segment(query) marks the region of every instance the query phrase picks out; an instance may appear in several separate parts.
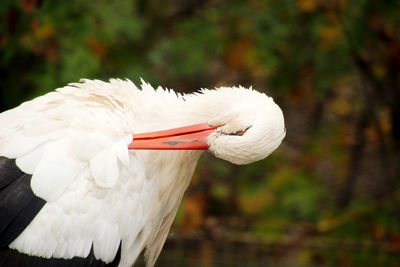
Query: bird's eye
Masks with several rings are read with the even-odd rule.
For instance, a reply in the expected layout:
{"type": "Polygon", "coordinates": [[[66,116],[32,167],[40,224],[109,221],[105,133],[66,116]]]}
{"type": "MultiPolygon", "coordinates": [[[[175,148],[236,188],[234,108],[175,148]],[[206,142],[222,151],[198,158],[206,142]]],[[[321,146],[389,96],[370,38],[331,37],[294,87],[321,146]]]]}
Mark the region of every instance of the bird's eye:
{"type": "Polygon", "coordinates": [[[226,135],[236,136],[240,136],[244,135],[249,128],[252,128],[250,127],[252,126],[248,127],[244,130],[241,130],[234,133],[230,133],[226,135]]]}

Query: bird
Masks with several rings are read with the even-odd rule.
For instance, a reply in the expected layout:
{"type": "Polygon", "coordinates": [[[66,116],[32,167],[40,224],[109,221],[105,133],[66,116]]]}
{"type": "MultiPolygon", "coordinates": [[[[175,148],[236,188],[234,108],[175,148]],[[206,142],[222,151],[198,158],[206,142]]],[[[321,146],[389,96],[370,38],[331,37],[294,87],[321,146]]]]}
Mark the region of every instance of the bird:
{"type": "Polygon", "coordinates": [[[154,266],[164,244],[180,203],[194,173],[196,164],[203,152],[207,150],[216,157],[240,165],[262,160],[278,148],[286,134],[283,112],[270,96],[251,88],[245,88],[240,86],[203,89],[193,93],[182,94],[170,89],[160,87],[154,88],[142,79],[139,86],[127,79],[111,79],[107,81],[82,79],[24,103],[0,114],[0,266],[132,266],[143,251],[147,266],[154,266]]]}

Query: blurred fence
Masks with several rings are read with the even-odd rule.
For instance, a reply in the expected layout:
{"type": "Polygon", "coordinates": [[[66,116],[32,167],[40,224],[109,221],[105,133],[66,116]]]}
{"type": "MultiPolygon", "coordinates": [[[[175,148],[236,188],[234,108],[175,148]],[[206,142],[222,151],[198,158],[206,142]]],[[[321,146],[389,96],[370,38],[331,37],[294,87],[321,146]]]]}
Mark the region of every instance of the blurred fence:
{"type": "MultiPolygon", "coordinates": [[[[234,233],[221,241],[208,240],[198,236],[184,237],[177,235],[173,235],[168,239],[158,260],[156,266],[400,266],[400,242],[374,242],[367,240],[357,240],[321,237],[285,237],[277,239],[267,239],[245,234],[234,233]]],[[[136,266],[145,266],[144,261],[141,257],[136,266]]]]}

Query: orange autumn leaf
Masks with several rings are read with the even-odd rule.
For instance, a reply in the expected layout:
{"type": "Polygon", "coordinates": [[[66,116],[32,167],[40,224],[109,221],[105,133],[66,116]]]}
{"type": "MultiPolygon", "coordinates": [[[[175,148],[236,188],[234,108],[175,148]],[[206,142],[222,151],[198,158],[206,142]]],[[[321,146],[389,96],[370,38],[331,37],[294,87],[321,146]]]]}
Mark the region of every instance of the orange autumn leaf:
{"type": "Polygon", "coordinates": [[[22,6],[25,13],[28,14],[32,12],[34,10],[38,3],[38,0],[21,0],[22,6]]]}
{"type": "Polygon", "coordinates": [[[293,88],[291,95],[294,100],[298,100],[298,101],[307,97],[309,97],[312,92],[312,85],[314,77],[314,70],[310,67],[304,67],[299,70],[298,81],[296,85],[293,88]]]}
{"type": "Polygon", "coordinates": [[[54,34],[54,30],[53,26],[49,23],[44,23],[40,24],[37,19],[32,19],[31,24],[31,28],[33,32],[35,37],[40,40],[47,39],[51,38],[54,34]]]}
{"type": "Polygon", "coordinates": [[[2,35],[1,37],[0,35],[0,46],[3,47],[7,44],[8,40],[8,37],[6,35],[2,35]]]}
{"type": "Polygon", "coordinates": [[[307,13],[315,11],[318,8],[319,4],[318,0],[297,0],[296,3],[300,11],[307,13]]]}
{"type": "Polygon", "coordinates": [[[205,197],[203,193],[199,193],[186,197],[183,203],[183,209],[184,213],[183,222],[181,226],[181,229],[183,233],[187,234],[197,229],[203,224],[204,220],[204,209],[206,205],[206,201],[205,197]]]}
{"type": "Polygon", "coordinates": [[[386,230],[384,226],[379,224],[374,224],[372,230],[372,234],[375,239],[383,239],[386,233],[386,230]]]}
{"type": "Polygon", "coordinates": [[[250,195],[246,195],[246,194],[239,196],[239,204],[242,211],[248,214],[258,214],[264,207],[272,205],[276,200],[276,198],[274,194],[270,192],[262,190],[259,191],[250,195]]]}
{"type": "Polygon", "coordinates": [[[237,70],[245,69],[248,63],[249,54],[252,47],[252,44],[247,40],[242,40],[237,42],[236,42],[231,45],[226,54],[226,64],[231,68],[237,70]]]}
{"type": "Polygon", "coordinates": [[[339,41],[343,39],[343,35],[339,27],[337,26],[328,26],[324,27],[319,30],[320,42],[320,47],[324,49],[329,49],[339,41]]]}
{"type": "Polygon", "coordinates": [[[94,54],[101,58],[105,56],[107,52],[106,46],[94,37],[92,36],[88,36],[85,40],[85,41],[87,45],[94,54]]]}

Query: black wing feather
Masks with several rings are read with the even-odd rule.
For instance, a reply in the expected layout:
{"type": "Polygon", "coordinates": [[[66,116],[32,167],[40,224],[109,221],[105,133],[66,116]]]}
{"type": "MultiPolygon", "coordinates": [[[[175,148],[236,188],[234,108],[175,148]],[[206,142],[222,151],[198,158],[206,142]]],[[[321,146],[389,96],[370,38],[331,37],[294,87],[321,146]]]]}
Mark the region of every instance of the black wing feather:
{"type": "Polygon", "coordinates": [[[0,190],[7,186],[24,173],[16,166],[15,161],[14,159],[9,159],[5,157],[0,157],[0,190]]]}
{"type": "Polygon", "coordinates": [[[44,205],[46,202],[34,194],[30,186],[30,183],[32,176],[21,171],[16,165],[14,159],[9,159],[4,157],[0,157],[0,182],[1,180],[0,190],[0,247],[8,246],[14,239],[18,237],[29,224],[44,205]]]}

